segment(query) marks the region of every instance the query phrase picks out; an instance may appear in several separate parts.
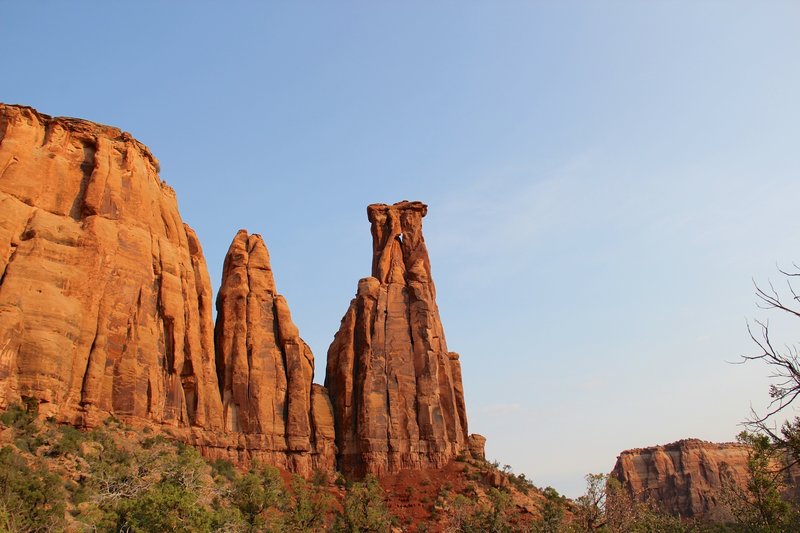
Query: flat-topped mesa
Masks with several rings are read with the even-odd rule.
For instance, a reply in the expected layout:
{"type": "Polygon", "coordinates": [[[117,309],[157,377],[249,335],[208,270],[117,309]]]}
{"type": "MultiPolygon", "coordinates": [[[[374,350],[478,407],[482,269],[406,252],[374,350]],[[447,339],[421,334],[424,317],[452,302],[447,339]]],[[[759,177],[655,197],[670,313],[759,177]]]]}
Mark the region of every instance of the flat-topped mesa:
{"type": "Polygon", "coordinates": [[[157,425],[178,430],[220,431],[223,426],[214,362],[211,291],[205,260],[196,234],[181,221],[174,192],[158,178],[158,163],[146,147],[119,129],[76,119],[50,117],[27,107],[0,104],[0,339],[0,408],[27,396],[41,402],[40,414],[77,425],[93,425],[111,415],[132,423],[157,425]]]}
{"type": "Polygon", "coordinates": [[[335,459],[333,437],[333,419],[330,402],[323,387],[313,385],[314,359],[311,350],[301,338],[293,322],[285,299],[277,294],[268,252],[261,237],[240,230],[234,238],[225,259],[222,282],[217,301],[217,319],[215,331],[216,365],[222,402],[225,429],[242,437],[236,450],[206,450],[211,454],[223,457],[232,455],[241,462],[255,458],[297,473],[309,474],[316,469],[333,471],[335,459]]]}
{"type": "Polygon", "coordinates": [[[440,466],[467,449],[467,423],[458,355],[448,351],[435,297],[435,288],[430,273],[430,263],[422,232],[422,221],[428,207],[420,202],[405,201],[393,205],[375,204],[367,208],[373,239],[372,276],[359,281],[358,290],[329,349],[325,382],[334,406],[339,467],[346,475],[358,477],[369,473],[378,474],[408,468],[440,466]]]}
{"type": "Polygon", "coordinates": [[[732,520],[731,509],[724,503],[726,483],[736,485],[744,489],[749,478],[748,462],[749,446],[737,443],[714,443],[693,439],[686,439],[669,444],[625,451],[621,453],[611,474],[633,498],[657,505],[665,511],[676,516],[722,522],[732,520]]]}

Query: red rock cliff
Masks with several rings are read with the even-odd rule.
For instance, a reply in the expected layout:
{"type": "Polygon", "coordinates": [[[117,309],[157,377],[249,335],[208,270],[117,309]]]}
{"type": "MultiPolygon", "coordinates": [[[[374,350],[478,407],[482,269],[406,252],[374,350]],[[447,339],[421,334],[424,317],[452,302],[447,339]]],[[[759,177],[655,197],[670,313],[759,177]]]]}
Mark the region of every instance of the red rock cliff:
{"type": "Polygon", "coordinates": [[[373,239],[372,277],[360,280],[356,297],[352,302],[329,349],[325,382],[334,406],[339,466],[345,474],[358,476],[432,465],[440,466],[467,448],[467,423],[458,355],[448,351],[436,301],[436,296],[428,255],[422,234],[422,221],[428,207],[419,202],[401,202],[391,206],[382,204],[369,205],[368,213],[373,239]]]}
{"type": "Polygon", "coordinates": [[[246,463],[254,458],[303,474],[334,468],[333,417],[325,388],[312,384],[313,356],[293,325],[285,300],[276,294],[267,252],[260,237],[238,233],[226,258],[215,343],[210,283],[201,247],[193,231],[181,221],[174,192],[158,176],[158,163],[145,146],[118,129],[76,119],[48,117],[30,108],[0,104],[0,409],[24,396],[39,399],[41,414],[77,425],[93,425],[112,415],[134,425],[157,427],[200,448],[205,455],[246,463]]]}
{"type": "Polygon", "coordinates": [[[118,129],[75,119],[53,118],[26,107],[0,105],[0,350],[0,407],[27,395],[41,400],[43,414],[78,424],[93,424],[107,415],[175,427],[221,431],[223,422],[214,364],[210,282],[200,245],[193,231],[181,221],[174,192],[158,178],[158,163],[145,146],[118,129]]]}
{"type": "Polygon", "coordinates": [[[721,504],[720,495],[726,479],[745,487],[749,475],[747,465],[749,447],[736,443],[717,444],[693,439],[688,439],[665,445],[625,451],[620,454],[611,475],[616,478],[631,495],[642,500],[649,499],[673,515],[691,518],[701,518],[720,521],[729,518],[727,508],[721,504]]]}

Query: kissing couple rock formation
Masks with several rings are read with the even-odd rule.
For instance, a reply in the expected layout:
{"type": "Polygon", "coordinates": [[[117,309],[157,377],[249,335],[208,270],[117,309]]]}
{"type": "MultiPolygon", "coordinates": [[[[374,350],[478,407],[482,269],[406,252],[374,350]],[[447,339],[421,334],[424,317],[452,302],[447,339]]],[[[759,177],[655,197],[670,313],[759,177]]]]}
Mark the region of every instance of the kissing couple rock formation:
{"type": "Polygon", "coordinates": [[[442,465],[463,452],[483,456],[483,436],[469,436],[459,358],[447,348],[421,228],[427,207],[418,201],[367,207],[373,240],[372,276],[362,279],[329,349],[324,387],[314,383],[314,357],[292,321],[286,300],[277,293],[266,246],[260,236],[238,231],[226,256],[213,324],[211,284],[199,239],[180,218],[174,191],[158,178],[159,163],[145,146],[121,130],[77,119],[50,117],[28,107],[0,104],[0,409],[26,398],[37,400],[41,414],[77,426],[92,427],[113,416],[135,426],[155,428],[199,448],[208,458],[227,458],[244,465],[255,459],[304,475],[337,468],[352,476],[442,465]]]}

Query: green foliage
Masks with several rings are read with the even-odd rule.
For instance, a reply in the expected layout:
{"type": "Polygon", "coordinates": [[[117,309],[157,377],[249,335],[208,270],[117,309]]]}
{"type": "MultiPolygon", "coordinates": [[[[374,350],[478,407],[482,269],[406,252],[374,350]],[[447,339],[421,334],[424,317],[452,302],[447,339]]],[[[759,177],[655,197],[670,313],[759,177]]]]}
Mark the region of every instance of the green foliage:
{"type": "Polygon", "coordinates": [[[566,502],[566,498],[560,495],[553,487],[548,487],[543,490],[545,501],[541,511],[542,515],[541,520],[534,524],[533,529],[535,533],[558,533],[563,531],[566,502]]]}
{"type": "MultiPolygon", "coordinates": [[[[800,526],[800,516],[797,509],[786,497],[788,485],[787,452],[781,447],[775,445],[768,435],[744,431],[737,436],[738,441],[750,447],[747,463],[749,475],[746,487],[741,487],[732,481],[727,481],[723,497],[731,511],[736,523],[748,531],[768,533],[790,531],[797,531],[800,526]]],[[[796,436],[789,435],[793,440],[796,436]]]]}
{"type": "Polygon", "coordinates": [[[389,532],[393,521],[385,502],[385,495],[377,480],[373,476],[368,476],[361,482],[352,484],[346,494],[341,512],[337,515],[332,529],[337,532],[361,533],[368,532],[389,532]]]}
{"type": "Polygon", "coordinates": [[[515,530],[511,522],[510,510],[511,502],[509,494],[493,488],[488,493],[488,503],[478,503],[462,495],[458,495],[452,502],[449,517],[451,531],[462,533],[509,533],[515,530]]]}
{"type": "Polygon", "coordinates": [[[36,399],[25,397],[22,404],[15,403],[8,406],[5,412],[0,415],[0,422],[7,426],[20,430],[28,430],[33,426],[38,414],[38,402],[36,399]]]}
{"type": "Polygon", "coordinates": [[[0,525],[4,525],[7,531],[45,532],[63,529],[66,496],[59,477],[46,471],[29,467],[25,460],[10,447],[0,448],[0,525]]]}
{"type": "Polygon", "coordinates": [[[10,405],[0,416],[0,421],[6,426],[16,430],[15,445],[21,450],[33,453],[46,442],[39,434],[39,429],[36,423],[38,415],[38,400],[24,396],[22,404],[15,403],[10,405]]]}
{"type": "Polygon", "coordinates": [[[71,426],[65,426],[58,427],[60,435],[60,439],[51,446],[48,455],[57,456],[68,454],[78,455],[80,451],[80,444],[87,440],[87,434],[71,426]]]}
{"type": "Polygon", "coordinates": [[[141,532],[176,532],[197,533],[211,531],[212,521],[212,513],[203,506],[198,504],[198,499],[196,493],[171,481],[165,481],[151,487],[133,499],[120,504],[119,509],[120,519],[118,523],[118,529],[122,531],[141,532]]]}
{"type": "Polygon", "coordinates": [[[576,523],[581,527],[583,531],[589,532],[600,531],[606,522],[606,486],[608,478],[607,474],[590,474],[585,475],[587,486],[586,493],[576,499],[576,523]]]}
{"type": "Polygon", "coordinates": [[[233,481],[237,475],[234,465],[231,461],[224,459],[216,459],[210,463],[212,470],[212,477],[220,477],[228,481],[233,481]]]}
{"type": "Polygon", "coordinates": [[[305,532],[325,530],[326,517],[332,507],[332,497],[318,484],[310,484],[298,476],[293,476],[292,481],[292,493],[287,499],[285,510],[284,527],[286,531],[305,532]]]}
{"type": "Polygon", "coordinates": [[[285,489],[278,468],[268,467],[254,467],[248,473],[234,481],[231,496],[232,503],[241,512],[251,531],[271,530],[280,527],[282,519],[280,509],[284,506],[286,498],[285,489]]]}

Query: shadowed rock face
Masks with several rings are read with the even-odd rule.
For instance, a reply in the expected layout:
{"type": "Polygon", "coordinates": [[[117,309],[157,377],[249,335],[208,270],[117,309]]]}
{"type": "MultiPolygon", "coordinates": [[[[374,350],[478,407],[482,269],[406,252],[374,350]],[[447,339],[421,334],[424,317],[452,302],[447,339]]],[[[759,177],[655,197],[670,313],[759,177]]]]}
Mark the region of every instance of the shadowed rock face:
{"type": "Polygon", "coordinates": [[[217,299],[216,348],[216,363],[222,400],[224,425],[227,431],[246,434],[246,448],[254,455],[295,472],[310,473],[315,469],[332,470],[334,466],[333,419],[325,389],[317,385],[313,387],[314,359],[311,350],[301,338],[292,320],[286,300],[276,292],[269,255],[261,237],[240,230],[234,239],[225,258],[222,283],[217,299]]]}
{"type": "Polygon", "coordinates": [[[174,192],[158,178],[158,162],[143,145],[118,129],[75,119],[52,118],[25,107],[0,105],[0,340],[0,406],[28,395],[42,401],[42,414],[73,423],[92,425],[108,415],[180,428],[191,427],[216,431],[222,429],[222,414],[214,365],[210,283],[202,251],[194,232],[181,221],[174,192]]]}
{"type": "Polygon", "coordinates": [[[422,220],[428,208],[420,202],[401,202],[391,206],[382,204],[369,205],[368,212],[373,239],[372,276],[359,281],[357,292],[328,351],[326,382],[334,407],[340,470],[349,475],[358,476],[433,465],[439,467],[467,447],[467,424],[458,355],[448,351],[438,311],[428,255],[422,234],[422,220]]]}
{"type": "Polygon", "coordinates": [[[622,486],[634,497],[655,502],[666,511],[677,516],[723,521],[729,518],[729,512],[720,499],[724,483],[730,482],[745,487],[749,476],[747,464],[749,447],[736,443],[717,444],[693,439],[688,439],[665,445],[625,451],[620,454],[611,475],[621,482],[622,486]]]}

